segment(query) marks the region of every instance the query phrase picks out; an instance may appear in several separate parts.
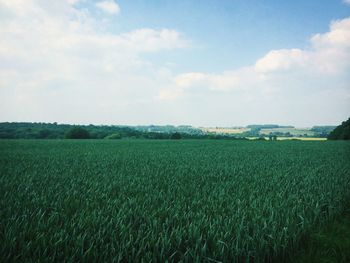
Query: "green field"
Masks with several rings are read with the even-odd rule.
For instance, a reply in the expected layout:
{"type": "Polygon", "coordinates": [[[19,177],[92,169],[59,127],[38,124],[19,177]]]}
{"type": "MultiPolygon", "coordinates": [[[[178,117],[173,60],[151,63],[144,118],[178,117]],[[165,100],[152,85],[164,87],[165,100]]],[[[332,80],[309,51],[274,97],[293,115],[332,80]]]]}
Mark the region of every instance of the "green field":
{"type": "Polygon", "coordinates": [[[350,199],[350,143],[343,141],[309,142],[301,141],[274,141],[181,140],[177,141],[123,140],[112,141],[100,140],[0,140],[0,262],[15,261],[36,262],[40,261],[129,262],[179,262],[260,262],[293,260],[294,256],[304,245],[310,233],[335,219],[344,211],[350,199]]]}

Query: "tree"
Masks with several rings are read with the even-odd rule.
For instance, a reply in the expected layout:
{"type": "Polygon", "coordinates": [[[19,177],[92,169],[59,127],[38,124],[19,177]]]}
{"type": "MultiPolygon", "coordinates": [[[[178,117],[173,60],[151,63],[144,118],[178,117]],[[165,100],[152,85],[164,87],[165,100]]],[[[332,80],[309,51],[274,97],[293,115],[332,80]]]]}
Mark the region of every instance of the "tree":
{"type": "Polygon", "coordinates": [[[350,138],[350,118],[346,121],[342,122],[342,124],[338,126],[328,135],[328,139],[331,140],[349,140],[350,138]]]}
{"type": "Polygon", "coordinates": [[[170,138],[173,139],[181,139],[182,137],[180,133],[176,132],[172,134],[170,138]]]}
{"type": "Polygon", "coordinates": [[[270,141],[276,141],[277,139],[277,135],[273,134],[270,133],[269,138],[270,141]]]}
{"type": "Polygon", "coordinates": [[[37,138],[42,139],[47,138],[51,135],[51,131],[47,129],[42,129],[44,130],[40,130],[37,136],[37,138]]]}
{"type": "Polygon", "coordinates": [[[65,138],[68,139],[89,139],[90,137],[90,135],[88,131],[80,127],[73,127],[75,128],[71,128],[65,135],[65,138]]]}

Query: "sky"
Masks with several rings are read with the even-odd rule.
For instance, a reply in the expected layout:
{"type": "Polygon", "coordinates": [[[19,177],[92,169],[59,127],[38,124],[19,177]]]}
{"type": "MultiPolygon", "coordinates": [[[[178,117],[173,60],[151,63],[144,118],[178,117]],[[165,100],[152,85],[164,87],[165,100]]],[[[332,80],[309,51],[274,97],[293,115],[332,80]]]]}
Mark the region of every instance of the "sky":
{"type": "Polygon", "coordinates": [[[350,117],[350,0],[219,0],[59,0],[0,0],[0,121],[52,122],[76,124],[157,125],[181,125],[230,127],[269,123],[302,127],[317,125],[337,125],[350,117]]]}

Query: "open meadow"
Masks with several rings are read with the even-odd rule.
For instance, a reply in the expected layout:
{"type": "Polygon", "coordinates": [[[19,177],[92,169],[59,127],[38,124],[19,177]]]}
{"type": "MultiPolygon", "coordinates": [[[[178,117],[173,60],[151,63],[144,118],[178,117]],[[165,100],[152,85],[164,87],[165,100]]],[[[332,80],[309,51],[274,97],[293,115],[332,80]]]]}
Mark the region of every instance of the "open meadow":
{"type": "Polygon", "coordinates": [[[292,260],[295,254],[303,245],[312,230],[333,220],[343,212],[350,199],[350,141],[255,141],[221,140],[7,140],[0,140],[0,262],[16,261],[37,262],[41,259],[58,262],[66,261],[105,262],[216,262],[281,262],[292,260]]]}

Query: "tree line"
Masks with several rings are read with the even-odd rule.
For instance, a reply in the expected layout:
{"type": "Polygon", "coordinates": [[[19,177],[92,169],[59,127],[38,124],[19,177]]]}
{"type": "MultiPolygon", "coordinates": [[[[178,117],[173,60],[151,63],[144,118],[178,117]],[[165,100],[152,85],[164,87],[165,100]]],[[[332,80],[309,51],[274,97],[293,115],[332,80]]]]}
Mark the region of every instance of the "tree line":
{"type": "Polygon", "coordinates": [[[342,124],[338,126],[328,135],[328,139],[333,140],[349,140],[350,138],[350,118],[346,121],[342,122],[342,124]]]}
{"type": "MultiPolygon", "coordinates": [[[[73,138],[96,139],[119,139],[123,138],[136,139],[244,139],[247,137],[256,137],[262,139],[259,132],[261,128],[269,125],[252,125],[251,130],[238,135],[205,133],[198,129],[188,126],[175,127],[170,125],[166,126],[138,126],[134,127],[111,125],[75,125],[51,123],[11,122],[0,123],[0,139],[62,139],[73,138]]],[[[326,137],[331,140],[342,139],[350,139],[350,118],[334,129],[334,126],[316,126],[311,129],[320,137],[326,137]]],[[[285,136],[285,134],[280,135],[275,132],[269,135],[271,141],[277,136],[285,136]]]]}
{"type": "Polygon", "coordinates": [[[230,135],[221,135],[198,133],[193,133],[177,132],[173,130],[168,132],[151,132],[134,129],[134,128],[125,126],[103,125],[75,125],[51,123],[39,123],[17,122],[15,123],[5,122],[0,124],[0,139],[120,139],[124,138],[133,139],[243,139],[230,135]]]}

